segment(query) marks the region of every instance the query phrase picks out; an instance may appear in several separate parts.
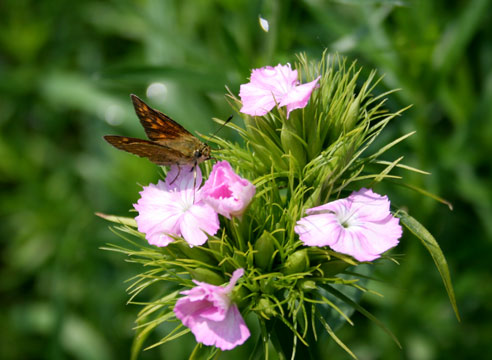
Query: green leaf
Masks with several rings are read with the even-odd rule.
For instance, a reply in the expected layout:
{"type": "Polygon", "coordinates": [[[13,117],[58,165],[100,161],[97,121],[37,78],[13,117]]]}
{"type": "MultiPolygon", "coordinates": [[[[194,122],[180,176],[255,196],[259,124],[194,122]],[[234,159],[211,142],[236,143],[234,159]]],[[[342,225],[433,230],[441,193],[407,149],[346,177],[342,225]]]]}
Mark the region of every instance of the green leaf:
{"type": "Polygon", "coordinates": [[[400,209],[395,215],[395,216],[399,217],[403,225],[419,239],[429,252],[433,259],[440,274],[449,297],[452,306],[458,321],[460,321],[460,317],[451,280],[447,262],[436,240],[428,230],[414,218],[400,209]]]}
{"type": "Polygon", "coordinates": [[[447,206],[451,210],[453,210],[453,204],[448,201],[426,190],[411,184],[402,183],[398,182],[392,182],[392,183],[408,188],[417,192],[425,196],[432,198],[432,199],[441,203],[447,206]]]}
{"type": "Polygon", "coordinates": [[[116,223],[133,227],[138,227],[134,218],[118,216],[105,214],[97,212],[96,211],[95,215],[104,219],[108,221],[116,223]]]}
{"type": "Polygon", "coordinates": [[[338,338],[333,330],[329,325],[326,320],[322,317],[320,313],[316,311],[316,315],[318,319],[321,323],[331,338],[344,350],[354,359],[358,359],[356,355],[338,338]]]}
{"type": "Polygon", "coordinates": [[[145,341],[154,329],[158,324],[157,323],[149,326],[148,326],[142,330],[134,337],[133,342],[131,348],[131,360],[137,360],[142,348],[145,341]]]}
{"type": "Polygon", "coordinates": [[[189,360],[209,360],[213,358],[219,350],[216,347],[212,346],[206,346],[200,343],[198,343],[195,347],[191,355],[190,354],[189,360]]]}
{"type": "Polygon", "coordinates": [[[396,337],[381,321],[368,311],[360,305],[348,297],[344,294],[333,287],[329,285],[323,285],[322,287],[339,299],[356,309],[357,311],[366,317],[370,320],[374,322],[384,331],[390,336],[400,349],[402,348],[401,344],[396,337]]]}
{"type": "Polygon", "coordinates": [[[144,350],[148,350],[174,340],[190,332],[190,328],[185,328],[184,330],[178,331],[180,329],[184,327],[181,323],[180,325],[176,326],[169,334],[161,339],[161,340],[154,344],[145,348],[144,350]]]}
{"type": "Polygon", "coordinates": [[[248,360],[255,360],[268,359],[268,355],[265,351],[265,349],[269,345],[265,346],[264,345],[262,336],[259,336],[255,343],[255,345],[248,358],[248,360]]]}

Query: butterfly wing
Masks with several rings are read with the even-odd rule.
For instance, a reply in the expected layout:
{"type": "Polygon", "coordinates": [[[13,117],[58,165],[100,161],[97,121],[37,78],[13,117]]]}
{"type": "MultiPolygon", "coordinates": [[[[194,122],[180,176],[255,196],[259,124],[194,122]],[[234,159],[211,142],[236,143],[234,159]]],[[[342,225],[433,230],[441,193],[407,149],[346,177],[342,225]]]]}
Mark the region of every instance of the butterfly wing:
{"type": "Polygon", "coordinates": [[[189,164],[193,162],[193,158],[190,157],[177,150],[158,143],[153,141],[145,140],[136,138],[108,135],[103,137],[108,143],[121,150],[129,152],[138,156],[147,158],[151,161],[158,165],[189,164]]]}
{"type": "Polygon", "coordinates": [[[177,139],[188,138],[193,138],[195,137],[183,127],[166,115],[161,112],[154,109],[149,106],[137,96],[131,93],[131,98],[137,115],[139,118],[141,123],[144,128],[147,135],[150,140],[165,143],[177,139]]]}
{"type": "Polygon", "coordinates": [[[208,145],[204,144],[197,138],[176,122],[164,114],[152,108],[135,95],[131,94],[131,98],[136,112],[147,135],[150,140],[146,140],[121,136],[104,136],[105,140],[115,147],[142,157],[146,157],[153,162],[159,165],[188,164],[196,164],[206,160],[210,159],[210,149],[208,145]]]}

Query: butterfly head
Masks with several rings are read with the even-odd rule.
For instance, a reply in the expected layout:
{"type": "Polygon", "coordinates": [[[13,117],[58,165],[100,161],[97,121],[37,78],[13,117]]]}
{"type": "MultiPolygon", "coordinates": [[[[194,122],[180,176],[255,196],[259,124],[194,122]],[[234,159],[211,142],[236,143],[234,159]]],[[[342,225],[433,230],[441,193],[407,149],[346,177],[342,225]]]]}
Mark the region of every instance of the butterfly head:
{"type": "Polygon", "coordinates": [[[197,163],[200,163],[207,160],[211,159],[210,152],[211,150],[209,145],[205,144],[200,148],[194,151],[194,158],[197,163]]]}

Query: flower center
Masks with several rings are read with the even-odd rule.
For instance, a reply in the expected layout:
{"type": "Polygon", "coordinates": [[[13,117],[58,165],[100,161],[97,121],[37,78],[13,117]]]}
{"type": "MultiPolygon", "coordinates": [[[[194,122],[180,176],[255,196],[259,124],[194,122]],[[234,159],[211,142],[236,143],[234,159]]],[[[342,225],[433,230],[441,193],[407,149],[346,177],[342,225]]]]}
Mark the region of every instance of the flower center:
{"type": "Polygon", "coordinates": [[[187,190],[189,189],[182,191],[181,196],[179,203],[179,207],[182,213],[186,212],[194,205],[193,200],[193,194],[194,194],[193,190],[187,190]]]}
{"type": "Polygon", "coordinates": [[[357,223],[357,216],[355,211],[349,211],[351,210],[345,208],[342,212],[336,214],[338,220],[341,226],[345,228],[349,228],[357,223]]]}
{"type": "Polygon", "coordinates": [[[210,195],[213,197],[218,199],[223,198],[228,198],[232,197],[233,194],[231,190],[227,185],[228,184],[223,184],[215,189],[215,191],[210,195]]]}

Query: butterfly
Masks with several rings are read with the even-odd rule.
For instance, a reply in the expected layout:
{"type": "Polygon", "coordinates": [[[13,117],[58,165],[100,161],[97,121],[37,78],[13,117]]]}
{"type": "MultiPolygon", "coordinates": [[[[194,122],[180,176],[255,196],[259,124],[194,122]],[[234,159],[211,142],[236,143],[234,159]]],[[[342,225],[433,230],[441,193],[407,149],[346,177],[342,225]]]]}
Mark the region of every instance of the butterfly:
{"type": "Polygon", "coordinates": [[[104,136],[105,140],[112,145],[117,148],[148,159],[158,165],[164,165],[168,166],[173,165],[190,165],[194,168],[201,162],[211,159],[209,145],[205,144],[179,124],[163,113],[150,107],[136,95],[130,94],[134,107],[135,111],[144,129],[149,140],[122,136],[108,135],[104,136]]]}

